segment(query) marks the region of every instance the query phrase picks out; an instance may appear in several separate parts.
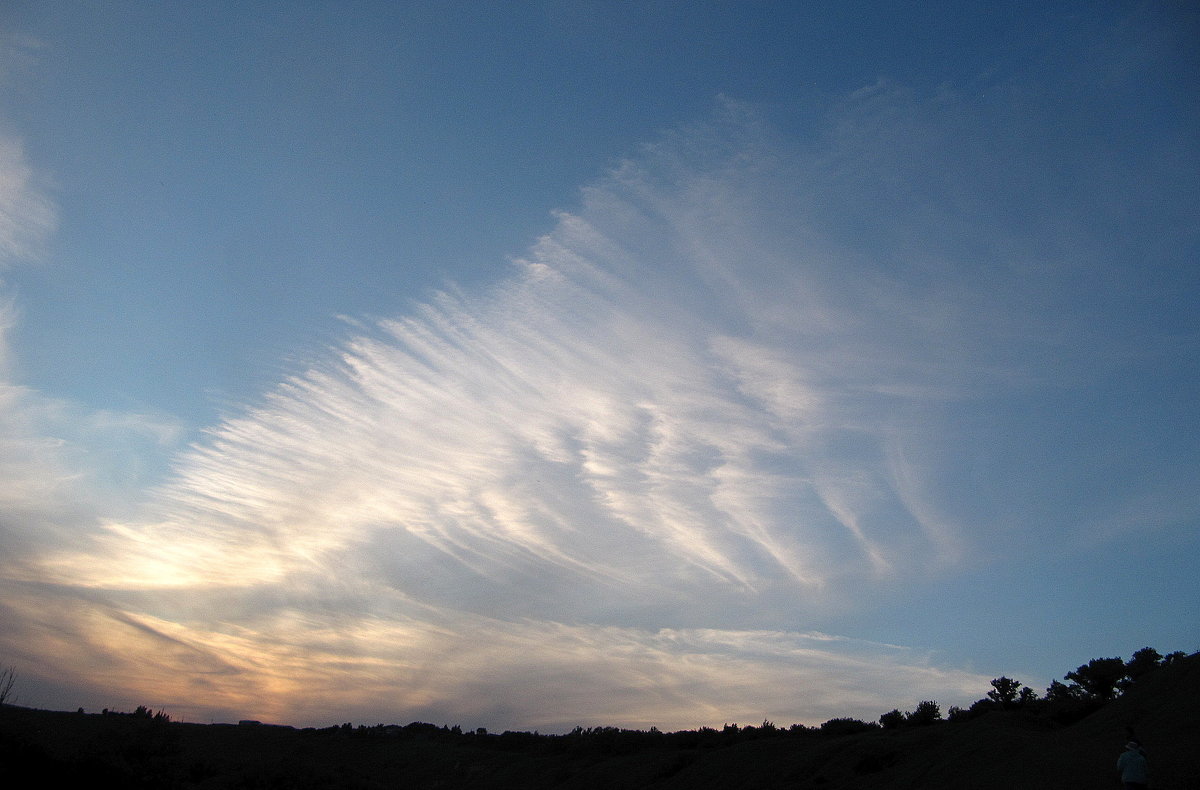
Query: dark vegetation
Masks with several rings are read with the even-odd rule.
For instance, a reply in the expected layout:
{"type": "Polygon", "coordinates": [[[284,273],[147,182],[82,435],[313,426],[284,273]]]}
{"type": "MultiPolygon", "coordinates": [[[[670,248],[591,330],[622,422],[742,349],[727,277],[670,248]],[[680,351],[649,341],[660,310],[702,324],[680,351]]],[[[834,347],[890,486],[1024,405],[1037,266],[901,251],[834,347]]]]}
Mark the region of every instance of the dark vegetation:
{"type": "MultiPolygon", "coordinates": [[[[1126,661],[1116,658],[1094,659],[1055,681],[1041,696],[1011,677],[995,678],[987,695],[967,708],[951,707],[944,717],[936,700],[920,701],[911,712],[889,711],[876,722],[837,717],[818,726],[736,725],[668,733],[603,727],[579,728],[562,735],[516,732],[493,733],[423,723],[298,729],[250,722],[205,725],[171,722],[168,714],[139,706],[132,714],[105,710],[99,714],[42,711],[8,705],[0,706],[0,761],[9,776],[35,777],[37,785],[139,788],[751,788],[1033,788],[1116,787],[1115,761],[1126,739],[1137,736],[1148,751],[1155,790],[1200,789],[1200,716],[1200,653],[1162,655],[1146,647],[1126,661]]],[[[4,698],[11,700],[13,670],[0,679],[4,698]]]]}

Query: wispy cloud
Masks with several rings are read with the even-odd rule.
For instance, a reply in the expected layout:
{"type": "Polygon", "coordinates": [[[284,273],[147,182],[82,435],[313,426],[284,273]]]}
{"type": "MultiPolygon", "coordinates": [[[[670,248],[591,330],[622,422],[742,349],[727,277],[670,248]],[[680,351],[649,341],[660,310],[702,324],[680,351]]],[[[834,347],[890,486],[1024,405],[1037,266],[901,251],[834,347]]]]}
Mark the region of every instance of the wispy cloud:
{"type": "Polygon", "coordinates": [[[36,259],[42,252],[42,245],[56,225],[56,212],[43,186],[37,184],[34,173],[27,163],[21,144],[11,137],[0,135],[0,271],[16,263],[36,259]]]}
{"type": "MultiPolygon", "coordinates": [[[[1013,190],[1040,161],[1017,163],[1006,176],[961,131],[972,110],[951,96],[922,101],[900,87],[881,83],[847,99],[818,142],[804,147],[778,139],[745,109],[729,103],[714,122],[669,135],[585,191],[579,211],[558,213],[552,230],[512,264],[512,275],[488,290],[442,292],[404,314],[361,326],[176,457],[171,479],[146,493],[138,513],[105,511],[4,577],[6,616],[18,624],[0,644],[55,657],[46,672],[79,679],[100,661],[115,690],[203,718],[226,714],[305,722],[406,717],[547,729],[586,723],[681,727],[740,719],[816,722],[834,715],[874,715],[913,702],[892,692],[962,703],[986,687],[986,677],[937,667],[922,653],[810,633],[803,624],[870,591],[953,572],[987,545],[992,523],[947,491],[948,472],[975,441],[964,429],[992,416],[991,405],[1086,378],[1096,330],[1070,310],[1066,285],[1091,241],[1085,234],[1064,249],[1060,235],[1036,228],[1021,242],[1000,207],[973,204],[968,181],[985,176],[1000,190],[1013,190]],[[85,652],[88,662],[66,659],[68,643],[85,652]]],[[[41,467],[79,468],[45,447],[39,429],[9,428],[24,443],[12,480],[65,480],[41,467]]],[[[26,199],[15,227],[47,226],[26,199]]],[[[24,492],[30,510],[63,494],[40,489],[24,492]]],[[[10,421],[30,411],[11,399],[2,414],[10,421]]]]}
{"type": "MultiPolygon", "coordinates": [[[[810,286],[807,248],[756,227],[764,188],[777,189],[762,160],[760,130],[732,106],[722,128],[699,129],[650,149],[586,192],[582,211],[558,215],[556,227],[513,264],[512,277],[486,293],[444,292],[403,316],[379,321],[315,360],[177,458],[171,479],[150,494],[137,518],[106,516],[40,553],[36,567],[8,574],[10,615],[22,623],[24,643],[61,656],[55,645],[72,633],[89,654],[104,653],[117,687],[173,700],[201,700],[209,712],[255,705],[265,717],[330,717],[342,706],[389,700],[378,716],[418,714],[548,727],[583,721],[683,727],[735,717],[813,720],[857,705],[833,675],[852,666],[857,688],[872,688],[866,675],[902,671],[944,687],[948,677],[895,651],[824,641],[781,630],[761,633],[737,627],[738,615],[790,591],[794,611],[819,611],[851,586],[936,561],[943,553],[876,465],[885,445],[858,400],[898,396],[871,394],[863,344],[844,328],[864,322],[810,286]],[[803,677],[804,694],[781,695],[803,677]],[[328,688],[318,700],[301,688],[328,688]]],[[[794,621],[782,610],[757,619],[794,621]]],[[[955,674],[960,688],[980,679],[955,674]]]]}
{"type": "MultiPolygon", "coordinates": [[[[153,526],[111,525],[119,555],[186,556],[169,562],[210,580],[281,579],[331,555],[359,550],[371,533],[392,533],[434,551],[484,584],[525,590],[524,583],[549,571],[567,585],[600,584],[609,608],[626,597],[717,588],[751,594],[767,583],[793,584],[815,597],[835,579],[867,578],[905,566],[939,554],[879,466],[887,448],[878,406],[905,401],[887,385],[937,386],[921,365],[871,370],[872,344],[918,346],[923,336],[885,340],[870,315],[839,315],[837,323],[857,325],[849,336],[827,330],[814,350],[806,316],[799,331],[786,323],[787,305],[770,303],[806,287],[805,248],[770,251],[790,267],[768,272],[740,242],[753,197],[715,171],[673,173],[674,183],[654,184],[663,164],[651,153],[649,164],[629,164],[590,194],[582,213],[560,216],[557,228],[516,263],[512,279],[486,294],[445,293],[403,318],[385,320],[282,384],[253,409],[212,429],[209,439],[179,459],[174,479],[155,495],[153,526]],[[724,302],[725,291],[752,293],[780,318],[760,332],[756,311],[724,302]]],[[[145,583],[127,562],[92,572],[104,586],[145,583]]]]}
{"type": "Polygon", "coordinates": [[[88,655],[96,678],[77,700],[95,707],[133,698],[169,705],[175,716],[195,721],[248,717],[290,722],[423,720],[479,726],[563,731],[581,723],[678,729],[727,723],[818,721],[849,714],[871,719],[888,706],[912,704],[909,696],[962,704],[978,695],[988,681],[978,674],[935,666],[927,656],[906,649],[806,633],[720,629],[643,629],[531,619],[502,620],[417,604],[388,588],[350,582],[346,598],[318,600],[293,593],[289,602],[277,597],[269,611],[250,611],[228,598],[225,618],[196,620],[178,600],[169,614],[152,615],[134,600],[81,602],[37,591],[6,589],[5,614],[19,624],[19,635],[48,656],[40,672],[69,678],[78,671],[72,656],[88,655]]]}
{"type": "MultiPolygon", "coordinates": [[[[34,535],[50,531],[72,513],[72,481],[76,474],[66,462],[61,440],[45,430],[52,417],[53,406],[28,389],[12,382],[10,338],[20,313],[8,290],[0,290],[0,530],[9,564],[20,564],[34,535]]],[[[0,135],[0,271],[32,259],[54,226],[54,212],[51,201],[34,185],[34,176],[17,141],[0,135]]]]}
{"type": "MultiPolygon", "coordinates": [[[[14,293],[0,287],[0,542],[5,556],[0,581],[5,590],[4,647],[6,655],[44,665],[50,656],[76,654],[75,648],[60,649],[42,641],[46,654],[28,650],[34,643],[23,640],[30,621],[24,616],[39,609],[38,604],[23,612],[19,601],[40,587],[47,555],[76,546],[96,530],[98,514],[130,515],[151,476],[146,468],[156,454],[165,454],[177,445],[181,430],[177,421],[167,416],[96,410],[50,396],[18,381],[19,367],[13,359],[11,337],[22,313],[14,293]]],[[[56,224],[56,210],[43,182],[28,164],[19,141],[0,136],[0,270],[37,260],[56,224]]],[[[52,628],[62,642],[83,636],[66,625],[78,620],[71,616],[52,628]]]]}

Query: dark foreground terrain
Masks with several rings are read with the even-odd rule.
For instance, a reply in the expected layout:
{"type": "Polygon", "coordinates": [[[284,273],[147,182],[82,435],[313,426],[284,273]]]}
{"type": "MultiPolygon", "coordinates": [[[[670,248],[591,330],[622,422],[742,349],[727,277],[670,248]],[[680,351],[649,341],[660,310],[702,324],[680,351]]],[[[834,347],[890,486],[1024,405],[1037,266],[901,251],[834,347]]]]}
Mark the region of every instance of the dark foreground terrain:
{"type": "Polygon", "coordinates": [[[771,726],[661,734],[601,728],[560,736],[468,733],[427,724],[299,730],[261,725],[206,725],[175,723],[148,714],[83,714],[0,706],[0,758],[7,786],[13,777],[30,777],[11,786],[50,786],[148,788],[605,788],[755,788],[932,788],[1013,789],[1120,788],[1114,766],[1131,726],[1149,753],[1153,790],[1200,790],[1200,653],[1143,676],[1125,693],[1069,724],[1029,709],[987,710],[955,721],[887,729],[848,726],[842,735],[837,727],[777,729],[771,726]]]}

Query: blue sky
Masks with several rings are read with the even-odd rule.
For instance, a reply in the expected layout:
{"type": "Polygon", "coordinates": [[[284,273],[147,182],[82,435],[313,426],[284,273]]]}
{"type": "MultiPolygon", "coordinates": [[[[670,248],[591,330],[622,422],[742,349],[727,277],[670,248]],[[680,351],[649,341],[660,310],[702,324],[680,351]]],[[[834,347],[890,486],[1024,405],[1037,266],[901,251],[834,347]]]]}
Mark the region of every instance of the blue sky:
{"type": "Polygon", "coordinates": [[[194,722],[254,718],[298,725],[411,720],[552,732],[587,725],[675,728],[876,716],[927,699],[966,705],[1004,673],[1040,688],[1090,657],[1197,648],[1200,487],[1197,213],[1200,20],[1185,4],[1095,3],[885,4],[543,2],[490,4],[8,4],[0,16],[0,548],[0,662],[18,667],[21,703],[70,709],[150,705],[194,722]]]}

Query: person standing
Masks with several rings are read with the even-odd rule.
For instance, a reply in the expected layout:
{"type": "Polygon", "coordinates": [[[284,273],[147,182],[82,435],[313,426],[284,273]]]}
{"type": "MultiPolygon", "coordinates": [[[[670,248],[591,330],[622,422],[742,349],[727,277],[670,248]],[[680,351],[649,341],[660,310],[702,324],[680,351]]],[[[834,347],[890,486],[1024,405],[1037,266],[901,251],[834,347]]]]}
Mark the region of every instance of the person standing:
{"type": "Polygon", "coordinates": [[[1146,757],[1138,741],[1131,740],[1125,745],[1125,750],[1118,759],[1117,766],[1122,781],[1126,790],[1148,790],[1148,769],[1146,757]]]}

